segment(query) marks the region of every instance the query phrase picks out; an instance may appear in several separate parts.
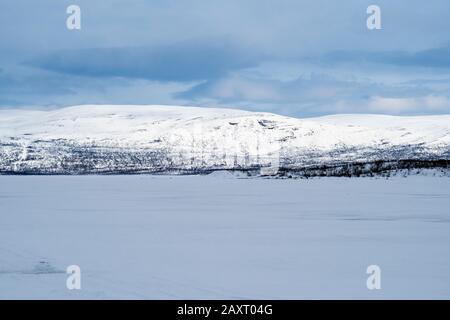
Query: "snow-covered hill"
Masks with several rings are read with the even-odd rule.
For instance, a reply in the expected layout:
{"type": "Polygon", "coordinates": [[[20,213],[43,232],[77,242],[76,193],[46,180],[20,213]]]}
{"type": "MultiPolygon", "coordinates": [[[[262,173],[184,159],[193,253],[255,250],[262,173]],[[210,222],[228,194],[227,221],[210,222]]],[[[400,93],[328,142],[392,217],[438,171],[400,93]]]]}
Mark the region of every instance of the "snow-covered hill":
{"type": "Polygon", "coordinates": [[[130,173],[205,173],[217,170],[240,170],[252,173],[287,175],[356,175],[395,169],[407,169],[421,167],[448,167],[450,158],[450,115],[433,116],[401,117],[374,115],[340,115],[301,119],[286,117],[273,114],[224,109],[162,106],[140,106],[122,105],[108,106],[84,105],[48,111],[24,110],[0,110],[0,173],[46,174],[130,173]]]}

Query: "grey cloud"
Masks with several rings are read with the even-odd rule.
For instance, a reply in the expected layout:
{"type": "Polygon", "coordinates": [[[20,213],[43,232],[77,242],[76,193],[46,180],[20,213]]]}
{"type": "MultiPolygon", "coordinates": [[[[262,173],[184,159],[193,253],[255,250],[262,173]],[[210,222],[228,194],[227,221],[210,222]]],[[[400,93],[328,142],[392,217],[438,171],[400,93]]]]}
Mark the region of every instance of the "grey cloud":
{"type": "Polygon", "coordinates": [[[194,41],[179,43],[173,45],[154,47],[97,48],[78,50],[63,51],[42,55],[26,62],[27,65],[65,74],[93,77],[111,77],[138,78],[161,81],[181,81],[179,82],[216,78],[224,75],[231,71],[256,66],[261,58],[250,51],[239,47],[225,40],[211,40],[207,41],[194,41]]]}
{"type": "Polygon", "coordinates": [[[320,74],[313,74],[307,77],[300,77],[292,81],[263,80],[234,76],[202,83],[186,91],[177,94],[176,98],[200,103],[213,101],[222,105],[253,105],[256,109],[263,104],[265,109],[282,110],[291,115],[317,115],[326,113],[347,112],[361,112],[368,111],[367,106],[373,97],[398,98],[412,98],[430,95],[434,92],[423,85],[404,84],[392,85],[359,80],[343,80],[320,74]]]}
{"type": "Polygon", "coordinates": [[[413,52],[401,51],[337,51],[324,55],[321,59],[309,58],[308,60],[322,63],[327,65],[331,65],[343,63],[358,64],[365,63],[386,64],[395,66],[412,67],[420,67],[443,68],[447,69],[450,68],[450,46],[413,52]]]}

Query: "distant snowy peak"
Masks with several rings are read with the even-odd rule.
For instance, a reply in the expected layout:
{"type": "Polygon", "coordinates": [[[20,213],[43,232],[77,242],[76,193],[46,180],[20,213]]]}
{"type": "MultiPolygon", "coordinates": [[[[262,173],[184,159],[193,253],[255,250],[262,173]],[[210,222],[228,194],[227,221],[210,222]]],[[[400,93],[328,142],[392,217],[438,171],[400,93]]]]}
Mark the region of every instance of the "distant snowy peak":
{"type": "Polygon", "coordinates": [[[306,174],[331,174],[335,171],[365,174],[375,170],[407,169],[419,166],[432,167],[446,167],[450,158],[450,115],[432,116],[399,117],[378,115],[338,115],[315,118],[298,119],[267,113],[258,113],[229,109],[163,106],[99,105],[84,105],[48,111],[22,110],[0,110],[0,173],[72,174],[83,173],[201,173],[219,170],[236,170],[254,172],[269,167],[274,169],[277,174],[295,173],[306,174]],[[380,167],[381,161],[386,168],[380,167]]]}

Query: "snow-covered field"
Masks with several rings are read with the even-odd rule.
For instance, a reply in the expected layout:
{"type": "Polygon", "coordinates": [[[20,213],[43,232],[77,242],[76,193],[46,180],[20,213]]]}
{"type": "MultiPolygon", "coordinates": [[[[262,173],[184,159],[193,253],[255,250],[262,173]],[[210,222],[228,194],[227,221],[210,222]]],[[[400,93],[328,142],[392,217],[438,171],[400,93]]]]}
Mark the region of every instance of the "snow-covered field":
{"type": "Polygon", "coordinates": [[[396,177],[391,179],[353,178],[335,178],[300,180],[254,179],[237,179],[216,174],[207,176],[0,176],[0,298],[59,298],[68,299],[91,298],[97,299],[120,298],[157,299],[196,298],[213,299],[232,298],[290,299],[313,298],[450,298],[450,178],[425,176],[396,177]],[[66,290],[66,267],[75,264],[81,267],[81,290],[66,290]],[[381,290],[367,290],[366,285],[366,267],[373,264],[381,267],[381,290]]]}

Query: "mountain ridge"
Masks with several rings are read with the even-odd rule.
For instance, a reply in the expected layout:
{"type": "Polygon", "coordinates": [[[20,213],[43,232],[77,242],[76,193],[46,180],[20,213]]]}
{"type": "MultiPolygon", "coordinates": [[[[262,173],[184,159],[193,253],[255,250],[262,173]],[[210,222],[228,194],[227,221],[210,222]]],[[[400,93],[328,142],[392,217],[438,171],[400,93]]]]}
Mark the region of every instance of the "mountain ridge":
{"type": "Polygon", "coordinates": [[[422,168],[440,168],[448,171],[450,156],[450,115],[424,116],[400,116],[349,114],[299,119],[263,112],[255,112],[233,109],[151,105],[147,106],[119,105],[81,105],[46,111],[38,110],[0,110],[0,174],[108,174],[121,173],[187,174],[209,173],[218,170],[243,171],[253,175],[293,176],[324,175],[368,175],[395,170],[422,168]]]}

